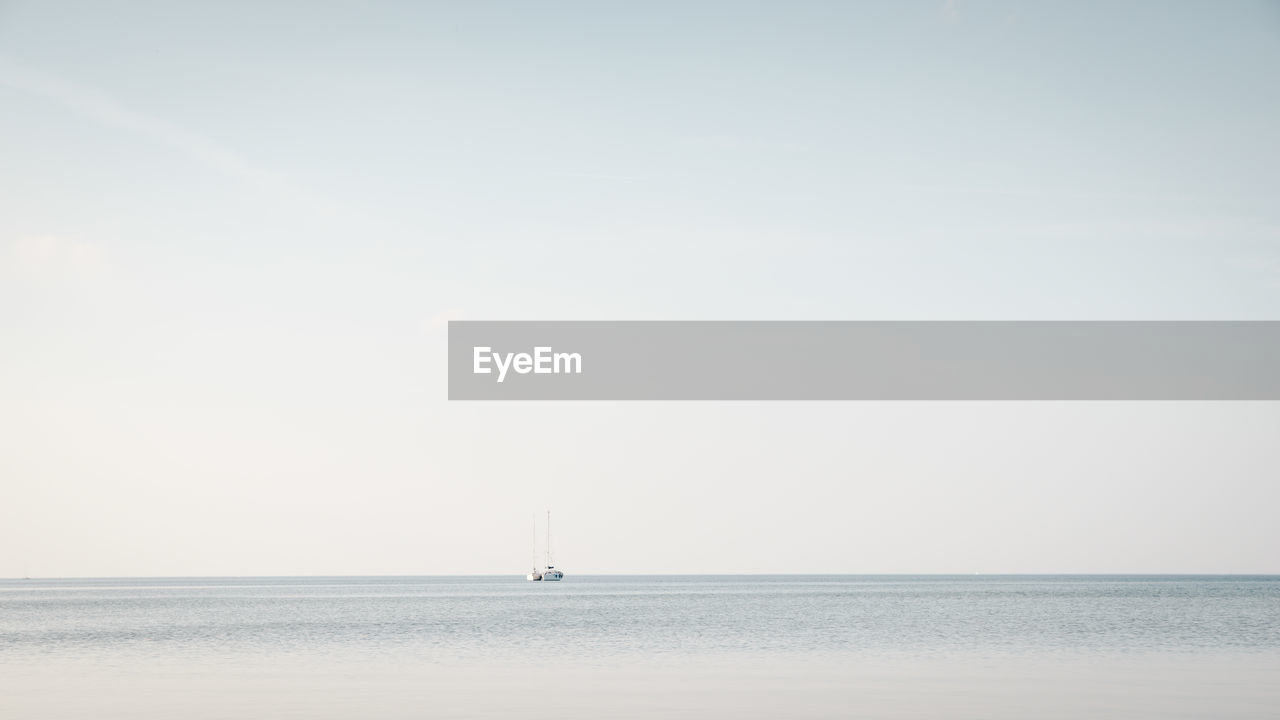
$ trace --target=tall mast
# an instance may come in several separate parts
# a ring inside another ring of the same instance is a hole
[[[532,547],[532,560],[535,571],[537,567],[536,538],[537,540],[536,523],[536,513],[533,517],[533,532],[531,549]]]
[[[547,512],[546,535],[546,567],[552,567],[551,560],[551,533],[550,518],[551,514],[549,509]]]

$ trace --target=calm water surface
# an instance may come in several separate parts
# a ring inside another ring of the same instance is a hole
[[[223,578],[0,581],[0,717],[188,718],[624,717],[1280,717],[1280,577],[783,576],[571,577],[563,583],[529,583],[520,578]]]

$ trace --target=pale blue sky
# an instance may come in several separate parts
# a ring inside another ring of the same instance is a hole
[[[1280,6],[1273,2],[956,3],[551,3],[471,4],[0,3],[0,468],[0,575],[285,572],[492,572],[523,571],[527,513],[549,504],[561,509],[565,560],[589,571],[780,569],[849,571],[1276,570],[1277,530],[1237,539],[1273,502],[1280,412],[1269,406],[880,406],[461,406],[444,403],[443,319],[947,319],[1280,319]],[[963,529],[1021,515],[1027,530],[1057,523],[1052,500],[1082,483],[1072,467],[1101,485],[1078,499],[1097,513],[1140,515],[1152,506],[1136,488],[1170,477],[1169,514],[1144,518],[1145,538],[1181,538],[1143,554],[1078,549],[1090,515],[1035,552],[1006,548],[1021,526],[968,537]],[[841,534],[840,506],[899,520],[957,487],[978,513],[872,555],[840,553],[868,539]],[[950,444],[954,422],[1003,438],[1019,461]],[[1228,483],[1236,499],[1206,527],[1192,522],[1212,483]],[[990,488],[1048,471],[1042,493],[1015,503]],[[1101,431],[1145,417],[1129,451]],[[647,526],[671,511],[679,503],[660,550],[646,541]],[[801,455],[808,471],[779,496],[770,487]],[[892,484],[880,506],[864,507],[862,482]],[[767,568],[739,551],[748,542],[780,553]],[[1096,476],[1099,457],[1107,468],[1138,466],[1137,475]],[[469,548],[441,559],[424,551],[445,542]],[[1235,475],[1221,475],[1228,446]]]

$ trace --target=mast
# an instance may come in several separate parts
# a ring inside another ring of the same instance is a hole
[[[535,572],[537,568],[537,554],[536,549],[537,531],[536,524],[536,513],[533,517],[533,532],[531,549],[532,547],[532,564]]]
[[[549,509],[547,512],[546,535],[546,567],[552,567],[551,548],[551,527],[550,522],[551,514]]]

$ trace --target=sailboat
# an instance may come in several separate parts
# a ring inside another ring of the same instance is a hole
[[[546,563],[545,568],[542,574],[543,581],[560,581],[563,577],[563,573],[552,566],[551,543],[550,509],[547,514],[546,530],[547,534],[546,543]]]
[[[537,539],[536,524],[536,515],[534,522],[534,558],[532,570],[525,576],[528,581],[559,581],[563,579],[563,572],[557,569],[552,565],[550,520],[550,513],[548,509],[547,514],[545,567],[540,571],[537,564],[537,552],[536,543]]]
[[[528,581],[541,581],[544,575],[538,570],[537,561],[537,547],[536,516],[535,514],[533,525],[533,561],[532,570],[528,573],[526,577]]]

